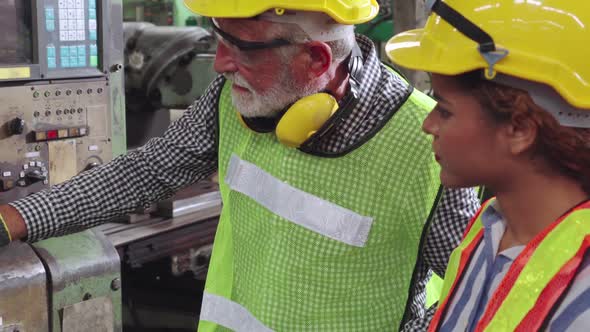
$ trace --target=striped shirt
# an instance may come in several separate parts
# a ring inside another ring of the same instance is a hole
[[[473,331],[481,318],[490,299],[513,262],[524,249],[524,245],[512,247],[498,253],[498,248],[506,227],[505,221],[495,201],[486,210],[482,211],[481,218],[484,228],[484,237],[477,249],[450,303],[440,331]],[[564,299],[550,319],[547,331],[590,331],[590,255],[586,254],[578,273]]]

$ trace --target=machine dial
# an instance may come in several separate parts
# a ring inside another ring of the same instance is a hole
[[[23,119],[16,117],[18,118],[15,118],[9,122],[8,127],[9,135],[21,135],[24,131],[25,126],[25,122]]]

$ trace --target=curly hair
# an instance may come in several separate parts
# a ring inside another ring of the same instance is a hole
[[[534,102],[529,93],[523,90],[503,85],[481,78],[481,72],[472,72],[459,76],[459,82],[471,91],[482,107],[493,120],[499,123],[511,122],[515,123],[525,119],[533,122],[538,128],[536,140],[532,148],[533,155],[543,157],[551,167],[581,184],[586,193],[590,194],[590,129],[584,128],[565,127],[559,124],[556,118]]]

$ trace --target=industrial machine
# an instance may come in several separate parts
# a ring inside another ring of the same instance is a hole
[[[212,70],[215,50],[215,38],[206,30],[198,26],[189,27],[159,26],[146,22],[125,22],[124,27],[125,49],[125,85],[128,147],[135,147],[143,144],[148,138],[161,135],[175,117],[174,110],[181,110],[175,113],[180,114],[200,96],[217,74]]]
[[[126,151],[125,93],[130,87],[124,83],[124,76],[131,75],[129,82],[139,87],[131,89],[140,94],[158,90],[163,98],[151,100],[160,107],[166,107],[168,100],[183,100],[173,106],[185,106],[188,94],[198,94],[201,88],[187,89],[193,82],[181,84],[165,78],[169,75],[205,65],[198,53],[210,49],[206,32],[186,39],[199,42],[172,57],[174,61],[151,73],[160,78],[150,80],[143,90],[144,82],[134,81],[131,77],[148,68],[154,49],[144,52],[146,68],[130,62],[124,39],[122,1],[118,0],[2,0],[0,4],[0,149],[0,204],[7,203],[62,182],[79,173],[106,162]],[[131,216],[84,232],[30,244],[14,242],[0,250],[0,332],[83,331],[194,331],[198,317],[201,290],[221,204],[216,183],[205,182],[185,190],[175,197]],[[136,39],[132,54],[135,62],[143,44],[141,37]]]

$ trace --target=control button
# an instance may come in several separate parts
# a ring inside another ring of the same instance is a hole
[[[89,7],[89,8],[94,9],[96,8],[96,0],[90,0],[88,1]]]
[[[61,67],[64,68],[69,68],[70,66],[70,58],[68,57],[62,57],[61,60]]]
[[[23,119],[17,117],[10,121],[8,129],[10,135],[19,135],[23,133],[24,132],[25,122]]]
[[[71,56],[70,59],[70,67],[78,67],[78,57],[76,56]]]
[[[102,88],[98,88],[97,91],[98,94],[100,94],[104,91],[103,90]]]
[[[50,57],[56,57],[56,50],[54,46],[48,46],[46,47],[47,51],[47,56]]]
[[[61,91],[59,90],[58,89],[55,93],[55,96],[60,96],[61,95]]]
[[[45,97],[48,97],[52,94],[48,91],[45,91],[44,94]]]
[[[70,114],[75,114],[76,110],[73,108],[70,109]]]
[[[59,130],[58,131],[58,137],[61,138],[66,138],[70,135],[68,135],[68,130],[66,129],[61,129]]]
[[[84,56],[78,56],[78,65],[81,67],[86,67],[87,63],[86,65],[86,57]]]
[[[80,137],[81,136],[82,136],[86,135],[87,131],[87,128],[83,127],[79,128]]]
[[[80,95],[84,92],[80,89],[77,89],[76,93],[79,95]]]
[[[89,40],[94,41],[98,40],[97,39],[97,31],[95,30],[90,30],[89,33]]]
[[[20,178],[24,178],[26,173],[23,171],[21,171],[19,175]],[[28,167],[27,168],[28,170]]]
[[[76,56],[77,58],[78,54],[78,47],[75,45],[69,47],[69,53],[70,57]]]
[[[88,18],[91,19],[95,19],[97,18],[96,13],[96,9],[91,8],[90,10],[89,8],[88,14]]]
[[[85,58],[86,54],[86,45],[78,45],[78,56],[84,56]]]
[[[47,58],[48,68],[53,69],[57,67],[56,60],[56,58],[54,57],[49,57]]]
[[[90,88],[88,89],[87,90],[87,94],[92,94],[93,90]]]
[[[24,170],[26,170],[30,167],[29,166],[28,164],[24,164],[23,167]],[[20,177],[24,177],[24,173],[23,176]]]
[[[55,31],[55,20],[46,19],[46,30],[49,32],[51,32]]]
[[[98,57],[96,56],[90,56],[90,66],[95,67],[99,66],[98,65]]]
[[[80,134],[78,128],[70,128],[69,130],[69,134],[71,137],[75,137],[80,136]]]
[[[58,109],[57,111],[56,109],[56,115],[61,115],[62,114],[62,110]]]
[[[45,116],[50,116],[51,114],[51,110],[50,112],[49,110],[45,112]]]
[[[90,54],[91,56],[95,56],[98,55],[97,45],[95,44],[91,44],[89,48],[90,48]]]
[[[79,114],[83,112],[83,108],[78,108],[77,111]]]
[[[36,91],[33,93],[33,97],[36,98],[38,98],[40,94],[38,93],[40,92]]]
[[[69,57],[70,55],[70,50],[69,46],[60,46],[60,56],[63,57]]]
[[[41,114],[37,111],[36,110],[33,114],[34,117],[39,117],[40,115]]]
[[[58,131],[56,130],[50,130],[46,132],[46,139],[48,140],[57,139],[58,137]]]
[[[30,167],[35,167],[35,161],[30,161],[29,164]]]
[[[67,91],[66,89],[66,95],[69,96],[71,95],[72,91],[68,89]]]
[[[45,132],[35,132],[35,140],[38,141],[43,141],[47,140],[47,137]],[[34,164],[30,166],[34,166]]]
[[[53,20],[55,19],[55,15],[54,8],[49,6],[45,8],[45,18],[48,20]]]
[[[69,114],[69,110],[68,109],[64,109],[63,113],[65,114]]]

